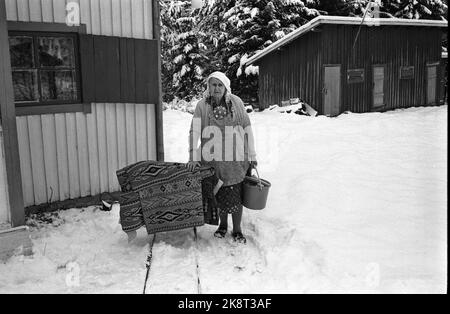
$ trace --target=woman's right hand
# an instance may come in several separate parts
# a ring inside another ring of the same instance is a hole
[[[201,163],[197,161],[188,161],[190,162],[186,163],[186,167],[192,172],[194,171],[201,166]]]

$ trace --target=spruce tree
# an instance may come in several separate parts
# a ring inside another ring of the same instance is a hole
[[[316,9],[307,7],[303,1],[297,0],[241,0],[229,1],[219,0],[209,3],[202,11],[202,26],[211,29],[210,33],[211,59],[215,60],[216,68],[226,73],[232,82],[232,89],[246,101],[257,98],[257,82],[258,68],[254,66],[245,66],[244,64],[248,57],[299,27],[319,14]]]
[[[398,18],[415,19],[442,19],[442,17],[447,17],[448,8],[447,1],[437,0],[382,0],[382,6],[384,10],[390,13],[394,16]]]
[[[161,14],[162,28],[161,33],[163,69],[163,89],[165,101],[170,101],[175,97],[189,101],[192,97],[200,93],[203,84],[204,68],[208,62],[208,58],[206,52],[206,46],[202,43],[206,35],[198,27],[198,10],[191,10],[191,0],[175,1],[170,1],[166,0],[161,2]]]

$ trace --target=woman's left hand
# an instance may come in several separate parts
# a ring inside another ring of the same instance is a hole
[[[198,169],[201,165],[201,163],[196,161],[189,161],[186,165],[186,169],[187,167],[189,171],[193,172]]]

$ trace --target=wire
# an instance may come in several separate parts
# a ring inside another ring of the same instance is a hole
[[[361,22],[359,26],[358,31],[355,37],[355,39],[352,46],[351,53],[351,57],[354,58],[354,49],[361,30],[361,28],[363,24],[368,11],[370,4],[371,6],[372,1],[370,0],[369,0]],[[352,61],[354,61],[353,59]]]
[[[202,291],[200,279],[200,272],[198,258],[198,240],[197,231],[196,227],[193,227],[194,231],[195,249],[195,258],[196,264],[197,282],[197,290],[198,294],[202,294]]]

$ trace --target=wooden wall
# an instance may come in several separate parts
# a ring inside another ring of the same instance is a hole
[[[0,124],[0,226],[5,223],[11,222],[10,221],[9,198],[7,186],[8,182],[7,179],[6,168],[3,140],[3,132]]]
[[[372,65],[386,65],[386,85],[385,95],[386,109],[392,109],[426,105],[426,62],[440,62],[442,28],[434,27],[402,26],[362,26],[353,50],[353,44],[358,31],[358,25],[320,25],[315,33],[311,31],[288,44],[262,58],[258,63],[260,69],[259,74],[259,98],[261,107],[266,108],[270,105],[276,104],[280,105],[281,101],[298,97],[305,101],[321,114],[323,113],[323,66],[327,64],[341,64],[341,111],[364,112],[371,111],[373,99],[372,90]],[[347,69],[365,68],[365,79],[363,83],[347,84]],[[415,78],[410,80],[399,79],[400,66],[415,66]]]
[[[259,100],[262,108],[266,108],[270,105],[276,104],[280,105],[282,101],[288,100],[291,98],[299,98],[305,101],[318,111],[321,101],[321,89],[317,88],[322,78],[322,53],[320,49],[320,33],[308,33],[291,43],[283,47],[279,51],[275,51],[260,60],[259,69]]]
[[[115,171],[127,165],[141,160],[156,159],[156,138],[154,105],[136,104],[94,104],[90,114],[78,113],[52,114],[46,115],[18,117],[17,124],[24,199],[26,206],[98,194],[107,191],[111,192],[119,190]]]
[[[362,27],[353,49],[353,44],[358,31],[358,25],[323,25],[323,63],[333,63],[342,65],[342,111],[363,112],[371,111],[373,99],[372,92],[372,65],[386,65],[385,72],[386,87],[385,96],[386,109],[392,109],[426,105],[426,62],[439,62],[441,54],[441,28],[435,27],[400,26],[369,26]],[[362,67],[365,71],[365,79],[363,83],[347,84],[347,69],[354,69]],[[414,66],[414,79],[399,79],[400,66]]]
[[[48,202],[59,201],[120,190],[114,171],[124,166],[141,160],[156,159],[156,139],[155,104],[94,103],[90,114],[80,113],[51,114],[17,117],[17,125],[23,190],[25,206],[37,205]],[[86,25],[88,34],[148,39],[152,39],[153,34],[152,23],[152,0],[78,0],[81,16],[81,23]],[[66,1],[58,0],[6,0],[7,19],[13,21],[51,22],[64,23]]]
[[[7,20],[14,21],[52,22],[59,23],[65,23],[66,15],[66,3],[75,2],[79,4],[80,9],[81,23],[86,25],[88,34],[137,38],[151,39],[153,34],[152,23],[152,0],[6,0]]]

